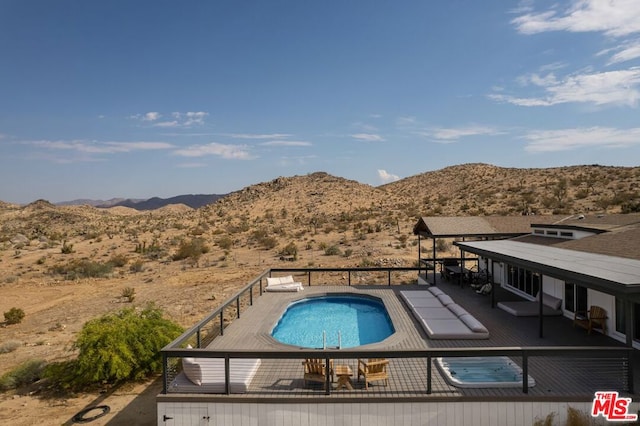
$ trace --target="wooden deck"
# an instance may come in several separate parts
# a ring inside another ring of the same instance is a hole
[[[229,395],[206,395],[207,400],[227,399],[288,400],[336,398],[357,401],[374,398],[413,401],[436,399],[440,401],[509,400],[535,400],[590,401],[597,390],[623,390],[626,374],[622,360],[537,357],[529,359],[529,373],[537,384],[524,394],[521,387],[484,389],[457,388],[448,384],[434,365],[432,369],[432,394],[427,394],[427,367],[425,359],[391,359],[389,366],[389,386],[383,386],[382,382],[375,382],[365,391],[364,383],[356,381],[357,359],[335,359],[333,363],[349,365],[354,372],[353,390],[332,390],[331,395],[325,395],[322,384],[304,386],[302,360],[264,359],[246,394]],[[435,348],[542,346],[622,346],[619,342],[598,333],[589,335],[582,328],[573,328],[571,320],[563,317],[544,317],[544,338],[538,337],[538,317],[515,317],[499,309],[492,309],[490,296],[480,296],[468,287],[462,288],[455,283],[438,280],[438,286],[486,326],[490,333],[490,338],[485,340],[434,340],[428,339],[398,296],[400,290],[426,290],[425,286],[409,285],[387,286],[312,286],[299,293],[267,293],[254,299],[254,304],[224,330],[224,335],[216,338],[208,348],[216,350],[237,350],[258,351],[289,350],[293,348],[277,342],[270,336],[271,330],[291,301],[315,295],[338,293],[363,293],[382,298],[397,332],[383,342],[358,348],[404,350]],[[514,296],[498,287],[496,295],[497,301]],[[521,364],[521,359],[514,357],[516,363]],[[192,401],[196,395],[188,395]]]

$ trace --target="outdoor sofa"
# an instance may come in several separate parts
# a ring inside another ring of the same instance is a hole
[[[168,386],[168,391],[172,393],[225,393],[225,362],[224,358],[196,358],[186,357],[182,359],[182,370]],[[240,359],[234,358],[230,360],[230,367],[229,389],[231,393],[246,393],[252,380],[261,364],[261,359]]]
[[[489,339],[489,332],[484,325],[437,287],[430,287],[426,290],[400,291],[400,295],[422,327],[429,338],[434,339]]]
[[[266,277],[267,285],[265,290],[271,292],[295,292],[305,290],[301,282],[295,282],[293,276],[289,275],[288,276],[278,277]]]

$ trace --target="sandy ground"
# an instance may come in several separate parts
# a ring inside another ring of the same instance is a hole
[[[49,249],[27,247],[18,254],[12,250],[0,251],[0,312],[6,312],[12,307],[21,307],[27,315],[19,325],[0,326],[0,345],[11,341],[18,342],[19,346],[15,351],[0,354],[0,376],[29,359],[41,359],[51,362],[67,360],[75,356],[72,346],[77,334],[85,322],[105,313],[132,306],[141,307],[150,301],[161,307],[167,316],[187,329],[218,306],[259,273],[270,266],[296,267],[313,266],[355,266],[359,260],[335,256],[324,256],[321,250],[303,252],[298,262],[281,262],[273,253],[238,248],[223,264],[217,260],[221,253],[211,252],[194,267],[186,262],[146,262],[142,272],[132,273],[126,268],[116,270],[111,278],[87,279],[68,281],[46,271],[50,266],[68,261],[71,257],[61,254],[59,246]],[[157,425],[155,396],[161,391],[161,380],[157,378],[144,383],[127,385],[104,392],[88,393],[65,398],[47,397],[32,389],[0,393],[0,424],[23,425],[70,425],[75,414],[87,407],[106,404],[110,407],[110,413],[90,423],[94,425]],[[95,241],[75,241],[75,257],[105,258],[131,245],[116,238],[99,243]],[[405,257],[408,265],[416,256],[416,246],[400,250],[391,247],[393,238],[380,234],[379,238],[389,241],[366,241],[367,246],[387,247],[383,250],[370,248],[376,258],[394,258]],[[136,296],[134,303],[127,303],[121,296],[125,287],[134,287]],[[132,258],[130,247],[125,253]]]
[[[84,408],[100,405],[108,405],[111,411],[104,416],[89,423],[93,425],[157,425],[155,397],[162,389],[162,379],[158,378],[144,383],[126,385],[103,394],[86,394],[67,399],[51,398],[41,398],[37,396],[3,395],[0,401],[0,424],[20,426],[35,425],[72,425],[74,415]]]

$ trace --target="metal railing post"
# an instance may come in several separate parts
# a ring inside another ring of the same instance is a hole
[[[628,348],[627,353],[627,371],[628,391],[630,394],[634,394],[635,387],[634,384],[634,375],[633,362],[633,358],[634,348]]]
[[[230,396],[230,362],[229,355],[225,353],[225,393]]]
[[[223,313],[224,309],[220,311],[220,334],[221,336],[224,335],[224,327],[223,322],[224,318],[223,317]]]
[[[163,374],[163,387],[162,394],[167,394],[168,382],[168,377],[167,377],[169,373],[168,370],[168,359],[166,353],[162,353]]]
[[[388,269],[388,286],[391,286],[391,269]]]
[[[237,315],[237,319],[241,318],[240,317],[240,297],[239,295],[236,299]]]
[[[432,367],[431,356],[427,356],[427,394],[431,394],[432,392]]]
[[[249,292],[250,302],[250,306],[254,305],[253,304],[253,287],[254,286],[250,287]]]
[[[330,391],[331,387],[330,382],[330,375],[331,371],[330,364],[330,359],[329,357],[325,357],[325,393],[326,395],[330,395]]]
[[[197,330],[196,337],[197,340],[196,345],[197,348],[201,348],[201,330],[200,326]]]
[[[522,357],[523,363],[522,369],[523,373],[523,379],[522,377],[523,385],[523,393],[527,394],[528,392],[528,356],[524,350],[523,353]]]
[[[351,270],[349,270],[348,273],[348,285],[351,286]]]

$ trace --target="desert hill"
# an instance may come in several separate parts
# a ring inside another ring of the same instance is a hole
[[[281,177],[246,187],[196,210],[182,203],[142,212],[129,207],[57,206],[41,199],[25,206],[0,202],[0,313],[16,307],[27,313],[21,323],[0,328],[7,352],[0,352],[0,376],[28,360],[60,361],[74,356],[73,342],[83,323],[104,313],[152,302],[164,310],[168,317],[188,328],[267,267],[412,266],[417,260],[417,238],[411,233],[419,215],[519,215],[525,212],[540,214],[568,214],[599,211],[615,212],[640,210],[640,168],[581,166],[546,169],[509,169],[483,164],[468,164],[420,174],[386,185],[375,187],[321,172],[301,176]],[[64,403],[42,402],[30,396],[28,410],[42,416],[39,423],[51,422],[53,409],[62,423],[89,402],[65,398]],[[5,404],[27,406],[0,392],[0,413]],[[365,273],[352,277],[355,283],[367,283],[371,278]],[[20,418],[20,407],[12,420]],[[124,297],[133,291],[134,298]]]
[[[613,167],[593,165],[535,169],[504,168],[485,164],[464,164],[413,176],[382,186],[386,190],[406,200],[412,197],[420,203],[422,215],[506,215],[527,213],[550,214],[567,214],[594,211],[620,211],[637,209],[640,191],[640,167]]]

